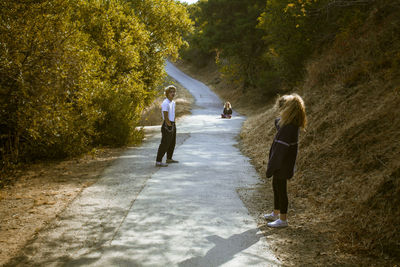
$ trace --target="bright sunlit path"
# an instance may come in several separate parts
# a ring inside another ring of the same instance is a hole
[[[156,131],[151,126],[145,141],[139,146],[128,149],[106,170],[95,184],[84,189],[62,214],[54,227],[40,233],[38,237],[24,249],[24,258],[17,258],[14,265],[30,265],[45,266],[49,265],[90,266],[180,266],[280,266],[281,262],[273,254],[269,247],[267,239],[257,227],[257,223],[244,205],[237,192],[238,188],[253,188],[259,181],[256,171],[248,159],[242,155],[236,144],[244,117],[234,111],[231,120],[221,119],[220,114],[223,104],[216,94],[205,85],[182,72],[169,62],[166,63],[166,72],[189,91],[195,99],[195,104],[191,114],[184,117],[177,121],[177,140],[182,140],[174,151],[174,158],[181,162],[160,169],[154,166],[155,154],[161,138],[160,130]],[[54,244],[62,244],[56,248]]]

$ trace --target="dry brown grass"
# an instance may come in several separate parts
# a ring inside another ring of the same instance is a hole
[[[0,190],[0,267],[4,264],[18,253],[28,241],[34,238],[40,230],[44,228],[56,218],[57,214],[61,213],[77,196],[84,188],[91,185],[97,181],[104,169],[108,166],[123,152],[124,148],[108,148],[94,150],[90,153],[77,158],[61,161],[36,163],[22,166],[13,173],[12,179],[13,183],[7,185]]]
[[[309,64],[308,75],[303,87],[303,94],[308,104],[308,112],[311,119],[308,132],[302,137],[301,154],[298,163],[299,170],[298,177],[299,182],[292,189],[301,194],[308,194],[313,208],[322,217],[330,217],[330,224],[338,229],[333,236],[340,248],[356,253],[361,253],[379,259],[387,259],[381,264],[400,263],[400,160],[398,156],[400,152],[400,119],[398,115],[400,111],[400,84],[398,64],[400,60],[400,52],[397,46],[400,41],[398,36],[394,38],[392,34],[398,27],[399,19],[388,18],[379,25],[372,30],[372,25],[367,24],[360,34],[349,40],[341,40],[331,49]],[[394,46],[381,46],[389,41]],[[392,25],[387,25],[388,20]]]
[[[400,85],[398,81],[384,79],[386,70],[374,72],[357,63],[351,64],[336,73],[330,84],[322,85],[314,80],[324,68],[318,65],[326,65],[329,61],[323,58],[310,65],[309,76],[314,78],[306,81],[303,94],[308,103],[310,120],[309,131],[302,137],[301,154],[298,163],[299,172],[297,176],[299,182],[292,188],[297,192],[308,195],[315,210],[322,217],[330,217],[329,222],[339,230],[333,236],[341,248],[371,256],[399,261],[400,223],[400,162],[398,158],[400,151],[398,142],[400,138],[399,97],[395,90]],[[369,59],[364,54],[358,52],[357,58]],[[363,73],[362,78],[352,73]]]
[[[396,266],[400,264],[400,95],[400,74],[399,70],[400,52],[394,52],[382,46],[381,41],[391,35],[385,31],[394,31],[385,27],[377,27],[375,31],[363,29],[358,37],[342,40],[308,64],[306,80],[297,92],[305,99],[309,124],[305,132],[301,133],[296,175],[289,183],[290,219],[293,223],[290,230],[272,234],[271,243],[285,264],[294,266],[307,265],[333,265]],[[276,114],[272,107],[274,99],[264,99],[264,105],[260,105],[258,94],[242,93],[240,87],[231,84],[210,67],[202,70],[196,70],[181,64],[185,70],[211,87],[225,100],[229,100],[234,108],[248,116],[241,132],[241,149],[249,157],[262,178],[264,178],[268,151],[275,132],[273,122]],[[250,190],[241,189],[245,204],[255,216],[271,209],[271,192],[269,180],[257,187]],[[259,227],[271,238],[271,233],[260,219]]]

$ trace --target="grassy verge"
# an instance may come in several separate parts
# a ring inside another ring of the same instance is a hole
[[[248,116],[240,135],[241,149],[251,160],[261,177],[261,183],[256,188],[242,188],[238,190],[249,211],[258,219],[259,226],[269,240],[276,255],[288,266],[320,266],[333,265],[356,266],[397,266],[400,261],[398,255],[400,238],[399,171],[400,162],[396,156],[400,153],[400,147],[396,146],[400,131],[399,106],[400,95],[396,93],[396,88],[400,88],[399,79],[381,79],[393,71],[384,70],[370,74],[367,80],[364,76],[361,80],[350,73],[359,73],[356,60],[354,65],[341,68],[331,76],[329,81],[323,79],[331,65],[340,64],[341,57],[335,56],[336,51],[332,50],[309,64],[307,79],[297,92],[304,97],[307,107],[309,123],[307,131],[301,133],[296,176],[288,184],[290,203],[289,219],[291,227],[282,231],[271,230],[265,227],[266,222],[258,217],[264,212],[269,212],[272,208],[272,192],[270,181],[265,178],[265,170],[270,145],[275,133],[273,123],[276,113],[272,108],[274,99],[263,99],[256,90],[243,93],[240,87],[232,83],[217,71],[216,66],[210,65],[205,69],[198,70],[181,62],[180,67],[193,76],[205,83],[219,94],[222,99],[230,101],[235,109]],[[352,52],[348,51],[350,57]]]

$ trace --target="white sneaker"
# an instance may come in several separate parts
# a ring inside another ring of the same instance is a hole
[[[168,164],[161,162],[156,162],[155,166],[158,167],[167,167],[168,165]]]
[[[268,223],[267,222],[267,226],[274,228],[281,228],[288,227],[288,225],[287,221],[284,221],[280,219],[278,219],[272,222]]]
[[[264,214],[263,216],[266,220],[270,221],[274,221],[278,219],[279,219],[279,215],[275,215],[275,214],[276,213],[272,212],[269,214]]]

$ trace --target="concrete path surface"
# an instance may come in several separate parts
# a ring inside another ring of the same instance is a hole
[[[238,133],[245,118],[234,113],[232,119],[219,119],[223,105],[217,96],[205,85],[189,77],[174,67],[171,63],[167,63],[167,73],[194,94],[196,106],[192,113],[177,122],[177,146],[173,157],[181,163],[171,164],[165,168],[154,167],[156,153],[160,140],[160,127],[147,127],[146,132],[146,139],[142,146],[127,150],[96,184],[84,190],[81,194],[61,215],[52,226],[41,232],[24,250],[22,255],[12,261],[9,265],[74,266],[273,266],[281,263],[270,253],[265,239],[259,231],[255,222],[239,198],[236,189],[253,185],[258,182],[258,176],[248,159],[242,155],[236,146]]]

